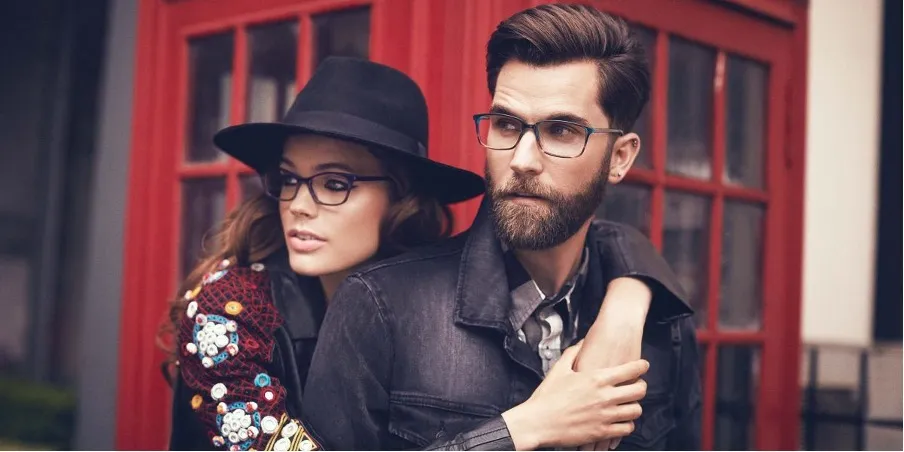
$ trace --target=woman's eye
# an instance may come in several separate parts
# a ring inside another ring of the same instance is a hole
[[[298,178],[294,175],[286,173],[282,173],[280,176],[281,184],[284,186],[293,186],[299,184]]]
[[[336,178],[332,178],[325,181],[324,184],[325,188],[334,191],[345,191],[349,189],[349,184],[347,180]]]

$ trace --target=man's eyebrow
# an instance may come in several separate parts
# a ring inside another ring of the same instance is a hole
[[[567,112],[554,112],[545,116],[540,120],[556,120],[573,122],[584,126],[589,127],[590,122],[584,118],[575,114]],[[504,114],[516,117],[523,120],[523,117],[517,114],[510,109],[504,106],[494,104],[489,111],[492,113]]]

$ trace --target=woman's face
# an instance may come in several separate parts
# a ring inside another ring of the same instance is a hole
[[[352,183],[347,200],[340,205],[330,206],[315,202],[308,185],[302,183],[293,201],[279,201],[279,210],[291,266],[296,273],[307,276],[320,277],[346,272],[373,257],[379,248],[381,223],[390,205],[390,181],[359,181]],[[295,176],[306,178],[327,172],[340,175],[318,177],[314,182],[321,200],[330,203],[341,202],[344,187],[349,186],[341,174],[351,174],[359,176],[385,176],[379,160],[362,145],[333,138],[310,134],[291,137],[287,142],[280,167],[281,179],[285,182],[299,183]]]

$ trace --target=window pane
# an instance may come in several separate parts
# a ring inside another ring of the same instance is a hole
[[[258,195],[263,193],[263,188],[260,176],[256,174],[244,175],[240,177],[241,192],[243,201],[246,201],[255,197]]]
[[[768,70],[765,65],[735,56],[729,56],[727,60],[726,77],[725,108],[726,122],[725,143],[726,155],[723,182],[757,188],[763,187],[766,134],[766,111]]]
[[[225,217],[225,179],[202,179],[183,182],[182,205],[181,271],[183,277],[189,273],[202,253],[204,240],[215,225]]]
[[[724,209],[722,238],[721,287],[719,313],[719,329],[759,330],[761,326],[762,302],[762,279],[763,231],[765,210],[762,206],[745,203],[726,201]]]
[[[369,58],[370,16],[370,7],[351,9],[317,15],[312,20],[315,32],[315,44],[314,67],[318,66],[327,56],[346,56],[364,58]]]
[[[665,198],[665,210],[663,230],[663,257],[668,261],[688,295],[695,312],[694,320],[698,328],[705,328],[707,316],[707,282],[711,202],[709,198],[681,193],[667,192]]]
[[[623,183],[608,186],[606,195],[603,203],[597,211],[595,216],[608,220],[627,224],[633,226],[649,237],[651,189],[646,186]]]
[[[225,154],[219,152],[212,142],[213,133],[229,125],[230,100],[232,77],[233,43],[233,35],[229,33],[194,39],[189,42],[189,83],[188,92],[189,106],[187,132],[186,157],[189,162],[210,161],[225,158]]]
[[[641,168],[651,168],[652,138],[651,124],[652,118],[652,108],[649,101],[642,111],[634,126],[633,131],[641,137],[641,150],[636,159],[634,165]],[[653,76],[655,70],[656,34],[654,30],[639,26],[632,26],[632,30],[645,51],[650,70],[650,82],[652,86],[654,77]]]
[[[721,346],[718,351],[717,362],[716,418],[714,450],[753,450],[755,437],[755,421],[756,402],[760,373],[760,347],[748,346]]]
[[[669,47],[669,70],[667,142],[667,172],[700,179],[710,179],[712,172],[711,151],[713,88],[716,55],[714,50],[679,38],[671,37]]]
[[[248,33],[250,53],[250,67],[247,90],[247,120],[257,122],[270,122],[279,120],[287,110],[295,96],[296,84],[296,70],[298,27],[296,22],[284,22],[251,28]]]

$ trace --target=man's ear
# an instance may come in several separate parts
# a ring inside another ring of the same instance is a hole
[[[610,169],[608,179],[609,184],[616,184],[623,180],[623,179],[632,166],[640,150],[641,142],[640,138],[637,134],[632,132],[621,136],[614,143],[610,160]]]

